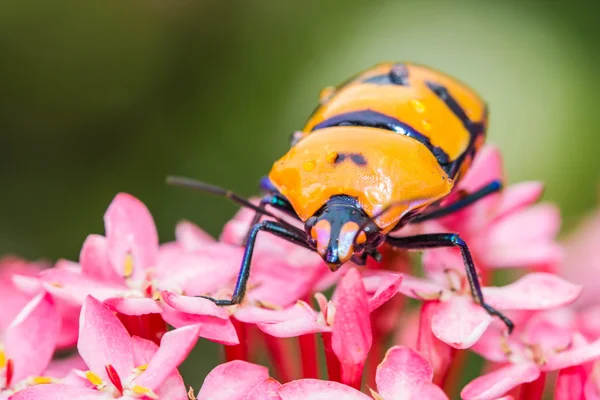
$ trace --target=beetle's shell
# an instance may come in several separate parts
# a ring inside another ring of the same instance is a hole
[[[290,202],[301,219],[305,220],[315,214],[333,195],[347,195],[357,198],[364,211],[369,215],[393,202],[399,202],[404,205],[392,209],[376,222],[382,230],[390,230],[407,212],[420,209],[448,195],[455,184],[470,166],[473,157],[484,141],[487,122],[487,105],[472,89],[455,79],[427,67],[412,64],[382,63],[357,75],[342,85],[322,92],[321,103],[312,114],[302,131],[296,134],[294,144],[288,153],[275,163],[269,177],[273,184]],[[334,154],[342,155],[342,161],[331,162]],[[357,161],[365,161],[364,165],[352,161],[352,154]]]

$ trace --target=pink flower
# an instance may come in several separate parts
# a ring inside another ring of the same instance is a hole
[[[568,279],[580,284],[585,285],[584,291],[574,306],[578,308],[600,304],[600,281],[598,277],[600,273],[600,252],[597,251],[597,245],[600,240],[600,209],[595,211],[585,218],[572,232],[564,242],[566,254],[564,261],[560,264],[559,269],[560,274]]]
[[[59,316],[51,296],[46,293],[41,293],[28,302],[5,329],[4,334],[0,336],[0,395],[7,395],[31,385],[46,382],[50,379],[41,376],[47,368],[54,353],[59,332]]]
[[[425,230],[432,232],[446,231],[459,233],[468,244],[476,263],[483,268],[532,267],[551,266],[559,262],[562,256],[562,249],[556,241],[556,236],[560,227],[560,216],[557,208],[550,204],[533,204],[542,195],[543,185],[538,182],[522,182],[508,187],[499,193],[489,195],[463,210],[442,219],[425,223]],[[488,144],[478,153],[470,170],[459,183],[453,195],[447,198],[446,203],[452,202],[462,193],[472,193],[496,179],[503,180],[502,158],[499,149]],[[446,252],[453,253],[457,260],[461,260],[459,252],[454,249],[445,249]]]
[[[410,297],[431,301],[431,330],[438,339],[458,349],[464,349],[474,345],[494,319],[479,305],[474,303],[466,277],[461,264],[457,264],[453,257],[448,257],[448,253],[432,251],[424,257],[425,269],[430,280],[406,276],[398,291]],[[580,295],[582,288],[566,281],[553,274],[542,272],[529,274],[510,284],[502,287],[484,287],[482,290],[487,303],[498,310],[545,310],[570,304]]]
[[[245,299],[240,305],[224,308],[216,307],[211,301],[197,296],[208,296],[216,298],[230,298],[241,263],[243,248],[241,244],[248,230],[253,214],[250,210],[242,209],[226,225],[218,242],[207,238],[207,234],[189,222],[180,223],[177,227],[177,242],[169,244],[169,263],[178,272],[162,279],[162,285],[168,290],[161,293],[164,301],[163,316],[172,326],[184,326],[191,323],[199,323],[207,316],[220,318],[229,323],[229,316],[244,322],[255,323],[261,322],[259,315],[264,312],[283,309],[310,295],[317,281],[326,273],[330,273],[321,258],[315,253],[276,237],[266,234],[259,236],[253,255],[252,269]],[[234,344],[238,342],[233,330],[234,340],[220,341],[226,344]],[[231,327],[215,327],[222,332],[230,332]],[[184,289],[180,291],[171,288],[177,285]],[[203,265],[202,271],[198,269],[197,265]],[[254,315],[251,319],[247,315]]]
[[[282,310],[241,309],[237,318],[244,321],[255,323],[264,333],[281,338],[305,335],[319,332],[325,334],[326,354],[334,354],[339,366],[330,365],[334,360],[328,359],[329,367],[340,368],[340,381],[353,386],[359,386],[365,361],[372,343],[372,334],[369,314],[396,294],[401,281],[401,275],[383,272],[363,279],[355,268],[350,268],[338,285],[330,302],[320,293],[315,296],[321,308],[321,312],[316,312],[305,302],[299,301],[292,307]],[[373,293],[369,297],[366,293]]]
[[[323,399],[356,400],[368,400],[372,398],[351,387],[340,383],[313,379],[303,379],[290,382],[283,385],[269,377],[267,369],[260,366],[242,361],[233,361],[216,367],[207,377],[198,395],[198,399],[235,400],[242,398],[249,400],[302,400],[306,399],[317,400]],[[407,347],[396,346],[390,349],[377,369],[376,377],[377,391],[371,390],[372,397],[377,400],[396,400],[425,399],[429,400],[448,399],[440,388],[432,383],[433,371],[424,358],[418,353]]]
[[[193,287],[197,282],[218,268],[222,271],[218,275],[221,279],[228,263],[232,264],[232,256],[238,262],[235,254],[225,253],[226,258],[212,259],[211,255],[186,254],[186,258],[172,259],[181,252],[166,247],[161,259],[157,232],[150,212],[139,200],[130,195],[122,193],[116,196],[105,215],[106,236],[89,235],[81,251],[79,264],[59,260],[55,268],[43,271],[41,277],[47,290],[61,298],[82,303],[87,295],[92,295],[123,315],[123,320],[131,332],[158,342],[167,325],[150,316],[173,310],[162,302],[163,288],[180,292]],[[203,337],[226,343],[237,343],[237,338],[224,310],[207,303],[208,314],[193,323],[204,323],[207,327],[201,333]],[[137,329],[139,319],[144,329]]]
[[[31,263],[16,257],[4,257],[0,262],[0,305],[0,336],[17,315],[24,308],[27,303],[44,290],[37,277],[40,271],[47,266],[42,263]],[[77,323],[79,312],[79,307],[59,299],[54,299],[54,305],[59,314],[60,324],[60,332],[56,344],[58,348],[66,348],[74,345],[77,340]]]
[[[572,330],[571,323],[562,323],[556,311],[536,314],[526,322],[519,324],[513,334],[508,337],[504,336],[500,330],[490,329],[472,349],[490,361],[506,365],[501,367],[490,373],[477,378],[471,382],[462,390],[461,395],[464,400],[477,400],[496,399],[516,387],[522,385],[528,389],[538,391],[543,388],[545,373],[557,370],[564,374],[562,370],[583,365],[600,357],[600,339],[589,344],[578,332]]]
[[[187,399],[186,389],[176,368],[187,356],[195,344],[199,334],[200,326],[190,326],[168,332],[163,336],[159,347],[150,341],[136,337],[132,337],[118,319],[108,308],[89,295],[85,300],[81,313],[78,349],[89,370],[80,374],[79,382],[74,380],[68,384],[49,384],[32,387],[19,392],[10,400],[53,399],[51,400],[120,398],[127,399],[142,398],[183,400]]]

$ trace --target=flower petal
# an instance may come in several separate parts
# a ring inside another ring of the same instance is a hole
[[[313,379],[301,379],[284,384],[279,388],[278,393],[282,400],[329,400],[333,399],[340,400],[372,400],[370,397],[350,387],[337,382],[329,381],[324,381]]]
[[[129,376],[134,365],[133,361],[131,337],[120,321],[108,308],[92,297],[88,295],[81,310],[80,323],[80,334],[78,342],[78,351],[91,371],[99,375],[104,379],[108,378],[104,368],[108,364],[112,365],[121,377]]]
[[[181,296],[175,294],[168,291],[162,291],[161,294],[164,301],[175,309],[182,312],[191,314],[212,316],[223,319],[229,319],[229,314],[226,308],[220,307],[211,301],[207,299],[199,297]]]
[[[39,292],[38,288],[31,292],[25,293],[14,280],[15,276],[20,276],[33,278],[37,276],[41,269],[41,265],[30,263],[18,258],[10,256],[5,256],[0,261],[0,304],[2,304],[2,309],[0,313],[0,332],[3,332],[15,317],[28,302]]]
[[[148,209],[140,200],[126,193],[119,193],[113,200],[105,214],[104,218],[108,249],[109,260],[118,275],[123,276],[127,275],[131,272],[135,279],[142,279],[146,269],[155,266],[158,258],[158,251],[159,247],[158,236],[153,219]],[[127,271],[125,266],[127,255],[131,255],[133,259],[133,271]]]
[[[498,203],[496,205],[495,218],[500,218],[508,214],[518,210],[536,202],[541,196],[544,190],[544,186],[543,182],[533,181],[527,182],[520,182],[509,186],[503,191]]]
[[[423,384],[431,384],[433,377],[433,369],[422,355],[407,347],[403,346],[394,346],[388,350],[383,361],[377,366],[376,379],[378,392],[384,399],[410,399],[412,394],[417,392]]]
[[[196,225],[188,221],[181,221],[176,226],[175,233],[176,241],[187,251],[201,250],[204,246],[215,243],[215,239],[209,234]]]
[[[587,379],[587,373],[585,367],[581,366],[575,366],[573,367],[566,368],[559,370],[555,391],[555,400],[573,400],[586,399],[584,392],[584,386]]]
[[[264,322],[257,322],[258,328],[269,335],[282,338],[293,337],[311,333],[322,332],[330,332],[331,328],[324,323],[319,323],[318,319],[320,315],[315,312],[307,303],[300,301],[293,306],[281,311],[275,311],[261,310],[257,308],[253,308],[256,314],[253,317],[256,322],[260,316]],[[249,322],[252,321],[247,314],[242,318],[238,317],[238,312],[235,316],[242,321]]]
[[[268,371],[265,367],[243,361],[237,360],[216,366],[206,377],[197,397],[200,400],[210,399],[211,400],[235,400],[244,399],[249,392],[270,377]]]
[[[113,282],[116,284],[122,284],[123,280],[123,276],[118,274],[111,266],[108,257],[108,243],[106,237],[93,234],[88,236],[83,245],[81,250],[79,259],[81,267],[81,274],[91,279],[109,282]]]
[[[271,378],[268,378],[253,389],[250,392],[245,400],[281,400],[281,398],[277,392],[281,385],[279,382]]]
[[[352,383],[362,375],[362,370],[372,344],[372,334],[368,301],[366,292],[360,274],[357,269],[351,268],[342,279],[336,288],[335,313],[332,331],[332,348],[342,366],[342,382],[347,383]]]
[[[171,373],[158,388],[153,391],[161,398],[177,400],[188,400],[187,390],[183,381],[178,371],[175,368]],[[149,364],[154,356],[157,352],[159,347],[153,342],[149,340],[134,336],[132,339],[134,358],[134,365],[139,366]]]
[[[88,369],[83,359],[77,354],[74,354],[66,358],[53,360],[45,371],[43,375],[55,378],[65,378],[68,374],[74,370],[83,370]]]
[[[8,358],[12,359],[14,364],[14,372],[12,381],[16,383],[29,376],[40,375],[49,364],[55,350],[60,326],[60,318],[51,296],[47,293],[40,293],[26,305],[7,328],[4,341]]]
[[[106,395],[103,393],[95,390],[84,388],[78,388],[62,384],[47,384],[43,385],[36,385],[17,392],[10,397],[10,400],[71,400],[75,399],[80,400],[97,400],[106,399]]]
[[[240,267],[244,249],[221,243],[215,243],[205,246],[201,251],[187,252],[180,252],[167,262],[159,265],[155,271],[160,290],[167,290],[177,293],[184,293],[189,296],[206,295],[214,293],[226,287],[234,286],[231,282],[237,277]]]
[[[388,301],[390,299],[397,293],[402,281],[402,274],[397,274],[377,271],[372,274],[363,277],[363,283],[367,293],[373,293],[368,302],[370,312],[372,312]]]
[[[540,376],[540,369],[534,364],[530,363],[510,365],[501,368],[491,373],[478,377],[465,386],[461,393],[462,400],[493,400],[504,395],[505,393],[522,384],[535,381]]]
[[[399,288],[399,292],[409,297],[420,300],[423,299],[439,298],[445,289],[444,287],[433,282],[423,279],[404,274],[402,280],[402,282]]]
[[[576,300],[582,291],[583,287],[569,282],[554,274],[540,272],[538,273],[531,273],[508,285],[501,287],[487,287],[483,288],[483,293],[488,304],[496,308],[504,310],[538,310],[555,308],[569,304]]]
[[[162,315],[163,319],[169,324],[176,328],[191,325],[201,324],[201,328],[199,336],[207,339],[213,341],[227,345],[232,345],[239,344],[239,340],[235,328],[230,319],[223,319],[210,316],[185,313],[178,311],[166,304],[165,303]]]
[[[494,223],[487,232],[485,238],[487,251],[481,254],[487,264],[497,267],[519,267],[543,264],[551,264],[560,261],[562,254],[562,248],[554,241],[560,227],[560,215],[558,210],[555,206],[548,204],[539,204],[510,215]]]
[[[452,360],[455,352],[454,348],[443,342],[433,335],[431,324],[431,320],[434,313],[438,306],[438,302],[430,301],[425,301],[421,307],[417,341],[416,349],[425,357],[433,368],[436,383],[445,376]]]
[[[442,341],[457,349],[464,349],[472,346],[480,338],[492,321],[492,317],[481,307],[477,305],[467,296],[452,296],[448,301],[440,302],[437,308],[432,315],[432,330],[435,336]]]
[[[81,271],[71,269],[54,267],[54,268],[45,270],[40,273],[40,277],[43,283],[45,289],[54,295],[69,301],[76,301],[81,305],[89,294],[98,299],[103,300],[112,297],[117,297],[127,289],[123,281],[120,285],[113,283],[101,282],[82,274]]]
[[[155,313],[162,313],[162,308],[158,305],[156,301],[150,298],[121,298],[113,297],[105,300],[103,303],[112,309],[126,315],[137,316]]]
[[[600,338],[592,343],[547,356],[546,364],[541,368],[545,371],[549,371],[561,369],[584,364],[590,361],[600,358]]]
[[[201,329],[200,325],[191,325],[167,332],[161,339],[160,347],[149,363],[146,370],[134,381],[139,385],[154,390],[158,388],[170,374],[174,372],[187,356],[196,343]]]

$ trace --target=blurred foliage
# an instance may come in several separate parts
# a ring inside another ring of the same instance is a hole
[[[468,82],[489,101],[491,112],[490,141],[503,148],[510,180],[539,179],[547,183],[546,199],[559,203],[568,226],[595,204],[600,173],[597,98],[600,84],[595,73],[599,63],[597,14],[591,1],[475,0],[276,1],[272,0],[85,2],[74,0],[5,0],[0,5],[0,171],[2,183],[0,202],[0,252],[14,252],[29,258],[76,258],[86,234],[103,232],[102,214],[116,193],[124,190],[144,200],[154,215],[163,241],[172,240],[174,223],[183,218],[193,220],[215,235],[235,208],[226,201],[164,186],[164,177],[169,174],[187,175],[228,187],[248,196],[256,192],[256,182],[287,149],[290,133],[301,126],[315,104],[320,88],[339,82],[359,70],[383,60],[410,60],[435,67]],[[187,382],[194,383],[216,363],[215,348],[198,347],[197,365],[187,365]]]

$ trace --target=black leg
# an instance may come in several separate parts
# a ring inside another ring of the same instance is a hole
[[[258,207],[262,209],[265,209],[267,205],[282,211],[291,216],[299,220],[299,218],[291,205],[287,199],[278,193],[271,193],[264,196],[261,200]],[[252,227],[256,225],[260,221],[262,214],[256,212],[249,226],[248,232],[242,244],[243,245],[247,244]]]
[[[458,247],[461,251],[472,295],[476,303],[480,304],[490,315],[499,317],[507,327],[510,334],[514,327],[513,322],[497,310],[485,303],[477,274],[472,257],[467,245],[459,235],[447,233],[441,233],[439,234],[428,234],[397,238],[391,237],[386,237],[386,242],[396,248],[409,249],[421,249],[445,247]]]
[[[307,241],[306,235],[302,230],[286,226],[274,221],[262,221],[251,228],[242,261],[240,270],[231,300],[220,300],[205,296],[200,296],[208,299],[220,306],[226,306],[238,304],[243,300],[245,294],[247,282],[250,274],[250,267],[254,248],[257,236],[260,231],[268,232],[304,247],[311,249]]]
[[[502,189],[502,184],[500,180],[495,180],[474,192],[468,194],[464,197],[452,203],[430,212],[426,212],[423,214],[419,214],[410,219],[409,223],[418,223],[446,216],[467,207],[486,196],[499,191]]]

